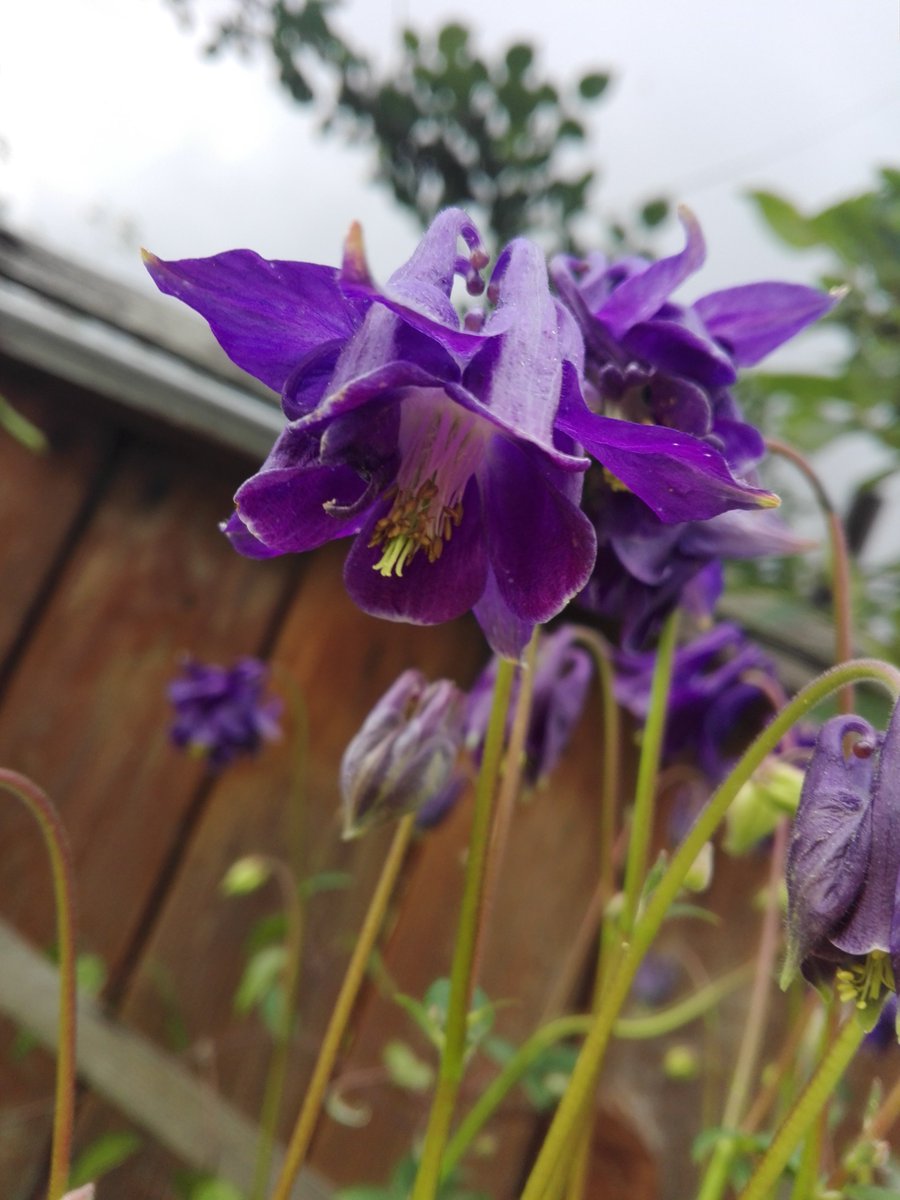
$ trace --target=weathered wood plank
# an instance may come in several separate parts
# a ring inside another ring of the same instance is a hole
[[[289,671],[298,684],[309,708],[308,814],[305,855],[308,872],[338,869],[352,873],[349,887],[314,897],[309,906],[300,1007],[300,1027],[295,1042],[287,1098],[288,1122],[296,1109],[340,981],[347,955],[381,865],[391,831],[377,831],[358,843],[343,843],[339,837],[337,771],[342,751],[373,703],[405,666],[418,665],[431,676],[458,671],[471,678],[482,649],[468,621],[439,629],[417,629],[373,620],[358,611],[346,597],[340,576],[345,547],[338,544],[312,554],[272,660]],[[268,1040],[255,1020],[236,1016],[232,1000],[244,961],[244,944],[256,920],[280,905],[276,890],[240,900],[223,900],[217,889],[223,874],[235,858],[250,852],[287,854],[287,816],[292,780],[291,745],[268,747],[263,760],[222,776],[202,817],[122,1009],[124,1021],[157,1039],[166,1037],[167,1009],[155,980],[162,969],[172,982],[180,1015],[191,1039],[209,1046],[221,1092],[248,1114],[258,1113],[268,1055]],[[81,1136],[89,1139],[102,1124],[103,1114],[95,1112],[82,1125]],[[119,1188],[128,1195],[131,1177],[127,1165],[115,1176]]]
[[[24,623],[51,579],[52,573],[74,534],[84,508],[105,471],[112,440],[112,430],[97,428],[62,401],[59,383],[26,378],[7,363],[0,363],[0,393],[47,434],[51,449],[45,454],[34,454],[0,430],[0,660],[0,680],[5,675],[8,658],[22,635]]]
[[[257,1140],[257,1127],[176,1060],[145,1039],[108,1019],[97,1003],[81,995],[78,1006],[78,1077],[191,1167],[214,1173],[246,1190],[252,1182]],[[54,1052],[57,1045],[58,971],[0,920],[0,1011],[37,1037],[42,1045]],[[295,1200],[326,1200],[329,1188],[314,1172],[305,1171],[294,1190]]]
[[[216,522],[230,510],[230,493],[242,474],[239,464],[196,463],[194,451],[135,445],[125,453],[74,553],[70,556],[17,667],[0,707],[0,762],[36,778],[56,802],[71,835],[79,893],[82,945],[101,955],[115,975],[125,961],[199,793],[203,768],[179,760],[167,744],[164,688],[182,650],[219,662],[261,648],[294,571],[289,563],[256,564],[240,559],[216,530]],[[0,908],[36,945],[49,945],[53,935],[51,895],[41,842],[15,804],[0,808]],[[38,1054],[16,1068],[7,1062],[8,1035],[2,1049],[2,1103],[6,1109],[25,1108],[50,1094],[50,1073]],[[6,1161],[23,1163],[23,1147],[11,1135],[0,1142],[0,1178]],[[23,1129],[25,1161],[42,1143],[42,1120]]]

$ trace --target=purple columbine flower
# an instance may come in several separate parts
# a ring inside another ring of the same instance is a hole
[[[792,834],[787,866],[788,910],[788,949],[782,980],[787,983],[799,969],[810,982],[826,985],[834,979],[841,999],[852,999],[875,1023],[885,992],[895,992],[900,974],[900,912],[897,905],[900,882],[900,709],[897,705],[883,736],[859,716],[838,716],[824,723],[809,765]]]
[[[551,774],[566,748],[587,701],[593,669],[591,654],[578,640],[577,629],[565,625],[542,637],[537,650],[530,717],[526,734],[524,780],[530,787],[539,784]],[[466,718],[466,742],[476,758],[480,757],[487,731],[498,664],[496,657],[490,661],[473,686],[469,694]],[[510,704],[509,724],[514,711],[519,684],[518,678],[514,683]]]
[[[182,665],[181,674],[168,685],[167,695],[175,710],[175,719],[170,729],[171,739],[175,745],[207,760],[212,769],[220,769],[241,755],[258,751],[264,741],[280,737],[281,701],[275,697],[263,697],[269,673],[266,665],[255,658],[246,657],[238,660],[232,668],[203,664],[187,657]]]
[[[355,837],[373,825],[392,820],[408,812],[416,812],[419,827],[430,827],[438,823],[459,797],[466,780],[458,764],[463,741],[464,693],[447,679],[429,683],[419,670],[405,671],[376,704],[344,753],[340,775],[344,837]]]
[[[585,260],[556,258],[550,272],[563,300],[574,315],[585,340],[585,406],[570,405],[561,413],[560,423],[603,467],[591,471],[585,489],[585,508],[597,527],[599,551],[595,572],[583,598],[596,612],[622,621],[624,643],[635,649],[656,631],[692,579],[711,565],[703,585],[709,597],[720,587],[715,568],[719,558],[789,553],[803,548],[772,515],[752,510],[777,504],[776,497],[756,487],[755,467],[765,452],[761,434],[745,421],[730,390],[739,368],[754,364],[833,306],[834,298],[798,284],[758,283],[709,294],[689,306],[672,303],[670,294],[703,264],[706,250],[698,223],[686,209],[681,212],[687,243],[681,252],[653,263],[637,257],[610,262],[598,253]]]
[[[468,215],[452,208],[437,216],[412,256],[380,290],[371,280],[357,226],[350,232],[340,270],[305,263],[269,262],[244,249],[204,259],[166,262],[147,255],[147,267],[159,287],[201,312],[231,359],[281,394],[287,425],[263,467],[236,492],[236,513],[223,528],[239,551],[255,558],[304,551],[339,537],[355,537],[344,568],[346,584],[355,603],[373,615],[423,624],[440,623],[473,609],[495,652],[518,658],[535,624],[549,620],[585,585],[597,553],[594,529],[579,507],[586,459],[570,436],[554,427],[562,396],[578,394],[583,348],[571,316],[549,293],[546,266],[538,247],[520,238],[501,253],[487,290],[488,311],[470,313],[462,323],[450,299],[457,275],[477,294],[488,258]]]
[[[771,661],[737,626],[723,622],[678,649],[675,654],[663,753],[665,760],[681,754],[690,754],[710,780],[716,782],[726,775],[734,760],[784,696]],[[647,719],[656,653],[620,651],[616,656],[615,694],[620,704],[641,721]]]

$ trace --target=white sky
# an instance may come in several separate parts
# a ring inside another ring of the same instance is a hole
[[[135,282],[143,278],[135,250],[143,242],[165,257],[194,256],[245,244],[271,256],[334,262],[351,219],[362,218],[372,261],[382,276],[410,251],[417,233],[411,219],[397,212],[385,193],[368,183],[370,155],[316,135],[310,115],[281,95],[268,62],[203,61],[162,0],[9,0],[0,7],[0,133],[7,147],[0,167],[0,200],[9,221]],[[711,255],[696,292],[774,274],[800,279],[812,277],[814,259],[783,255],[764,234],[740,192],[752,186],[779,189],[806,208],[872,185],[875,165],[900,161],[900,59],[897,0],[521,0],[514,9],[498,0],[349,0],[342,20],[348,36],[387,58],[404,21],[425,27],[456,17],[474,26],[486,47],[497,49],[519,36],[537,41],[545,68],[558,78],[595,67],[613,71],[614,87],[596,109],[595,142],[602,179],[594,197],[598,217],[631,212],[638,203],[663,191],[695,208],[707,235]]]

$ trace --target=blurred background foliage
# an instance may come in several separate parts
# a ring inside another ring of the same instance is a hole
[[[376,177],[389,187],[395,199],[425,227],[441,207],[467,205],[499,247],[517,235],[533,236],[548,251],[579,249],[576,230],[589,219],[589,196],[597,178],[595,153],[588,145],[587,115],[608,91],[610,73],[596,68],[563,83],[552,82],[540,70],[538,54],[533,44],[519,40],[492,58],[481,54],[469,29],[457,22],[447,23],[435,33],[406,28],[400,33],[396,61],[385,69],[343,38],[333,20],[340,0],[229,0],[214,18],[204,14],[200,0],[168,0],[190,27],[204,21],[205,53],[214,56],[230,50],[246,57],[259,52],[274,65],[280,83],[297,103],[312,107],[324,132],[339,135],[352,144],[371,145],[377,157]],[[669,210],[664,200],[650,199],[637,220],[645,229],[661,222]],[[627,237],[623,225],[610,231],[617,241]]]
[[[520,233],[533,237],[549,252],[602,247],[611,254],[640,251],[671,212],[667,197],[651,198],[636,212],[604,226],[593,215],[598,156],[588,121],[610,86],[611,74],[599,67],[560,84],[543,75],[535,45],[519,40],[493,58],[480,53],[470,30],[454,21],[431,33],[406,27],[400,34],[394,62],[384,68],[347,40],[334,20],[341,0],[222,0],[213,15],[202,0],[167,0],[190,29],[202,24],[205,54],[261,55],[273,65],[280,83],[297,103],[309,106],[324,133],[373,148],[376,176],[424,227],[444,205],[468,206],[497,247]],[[865,549],[874,524],[881,516],[883,485],[900,466],[900,170],[883,169],[874,189],[806,216],[786,198],[760,190],[750,198],[774,237],[797,251],[814,251],[827,263],[820,284],[846,292],[825,323],[839,333],[839,362],[825,373],[758,371],[747,375],[740,392],[749,417],[769,434],[814,453],[841,439],[869,437],[864,459],[880,464],[858,486],[844,514],[855,565],[856,598],[865,649],[900,657],[900,536],[890,561],[866,568]],[[822,554],[731,565],[731,604],[735,593],[766,593],[771,601],[760,621],[801,619],[811,601],[821,608],[826,623],[830,601]],[[785,471],[777,484],[788,496],[787,510],[804,503],[805,486]]]

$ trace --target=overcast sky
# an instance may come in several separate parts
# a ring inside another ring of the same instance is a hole
[[[203,61],[163,0],[9,0],[0,7],[0,133],[6,146],[0,167],[0,197],[7,220],[133,281],[142,278],[135,250],[144,243],[164,256],[193,256],[248,245],[269,256],[334,262],[349,221],[363,219],[371,258],[380,275],[388,272],[414,245],[416,229],[369,180],[370,155],[319,137],[307,112],[290,103],[273,81],[269,62]],[[520,1],[516,7],[492,0],[349,0],[341,17],[347,36],[388,59],[399,27],[409,21],[424,29],[455,17],[472,25],[486,48],[497,50],[519,36],[534,40],[542,50],[544,67],[559,79],[593,67],[611,70],[615,86],[596,110],[593,133],[602,179],[595,198],[597,215],[623,214],[661,191],[693,207],[706,231],[710,254],[698,291],[773,274],[807,279],[816,265],[807,257],[784,256],[763,233],[741,193],[758,185],[780,190],[811,207],[872,185],[876,165],[900,161],[900,65],[897,0],[586,0]],[[206,11],[216,11],[216,0],[200,0]]]

